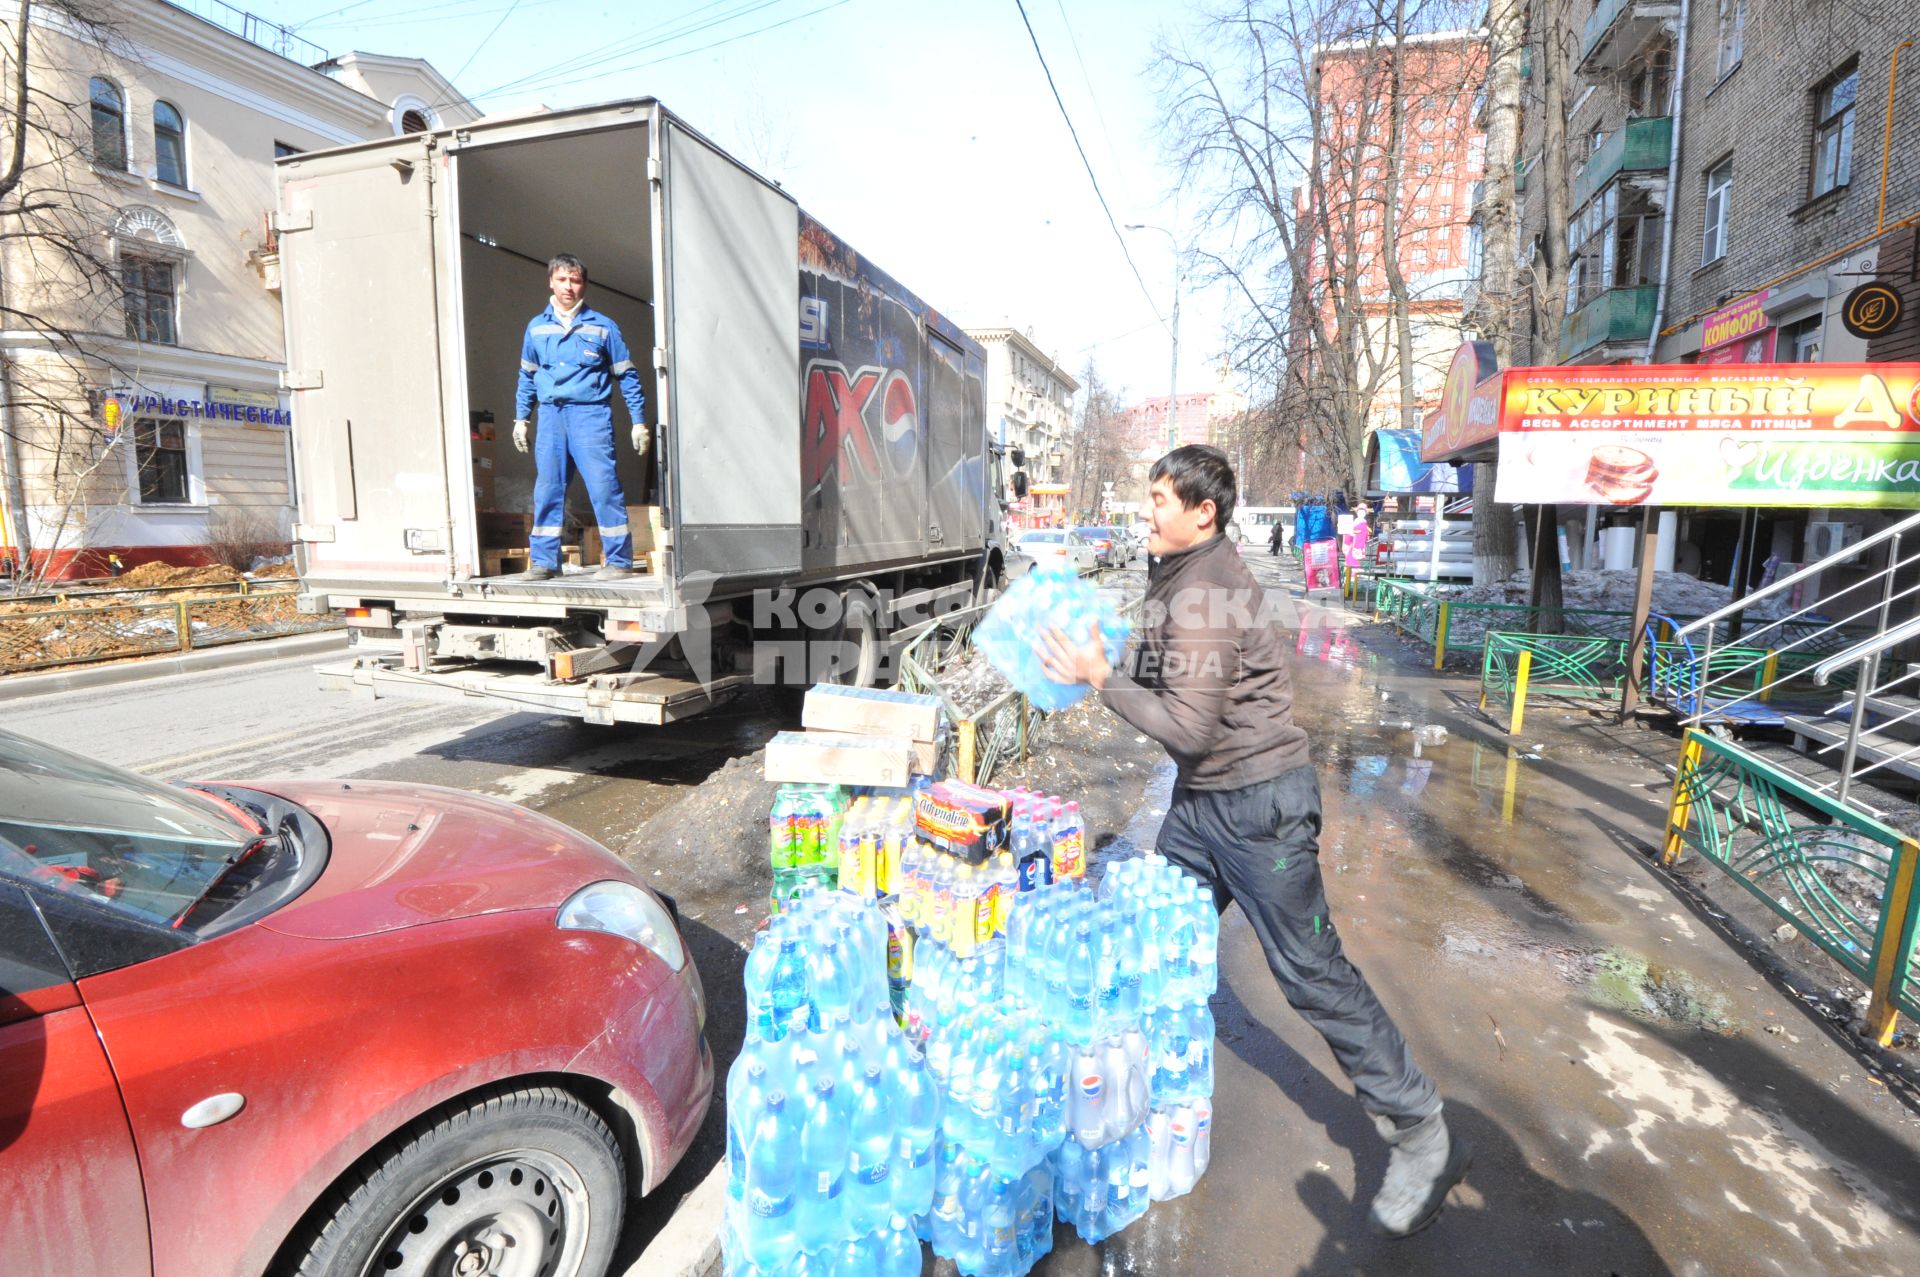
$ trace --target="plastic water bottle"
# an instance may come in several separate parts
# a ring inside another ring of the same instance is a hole
[[[897,1214],[891,1218],[887,1231],[881,1237],[874,1270],[877,1277],[922,1277],[924,1259],[920,1240],[915,1234],[907,1218]]]
[[[764,1112],[750,1145],[747,1167],[745,1193],[746,1210],[740,1232],[747,1259],[758,1267],[775,1272],[789,1259],[797,1244],[795,1229],[801,1173],[800,1133],[789,1112],[787,1095],[779,1090],[768,1095]]]
[[[1202,1001],[1194,1004],[1188,1011],[1185,1086],[1188,1098],[1210,1097],[1213,1091],[1215,1023],[1208,1003]]]
[[[1211,1124],[1213,1112],[1210,1099],[1204,1097],[1195,1101],[1193,1108],[1195,1119],[1193,1153],[1195,1180],[1203,1175],[1210,1161]]]
[[[1147,1126],[1150,1142],[1149,1169],[1149,1192],[1152,1202],[1167,1201],[1171,1195],[1169,1174],[1171,1153],[1171,1116],[1166,1110],[1156,1109],[1149,1116]]]
[[[1094,1039],[1098,990],[1097,958],[1093,946],[1090,927],[1084,920],[1076,927],[1075,940],[1066,962],[1064,980],[1068,998],[1065,1027],[1068,1037],[1076,1043],[1090,1042]]]
[[[983,1194],[981,1271],[985,1277],[1013,1277],[1017,1252],[1017,1186],[1012,1178],[996,1174],[989,1174]]]
[[[1195,1148],[1195,1112],[1190,1106],[1180,1105],[1172,1110],[1170,1117],[1170,1158],[1168,1170],[1168,1184],[1170,1197],[1179,1197],[1191,1191],[1197,1179]]]
[[[1083,1146],[1090,1149],[1099,1146],[1105,1139],[1107,1084],[1102,1069],[1103,1061],[1100,1053],[1087,1045],[1076,1049],[1073,1054],[1068,1103],[1068,1122],[1070,1135]]]
[[[839,1013],[844,1011],[850,1019],[854,1009],[853,983],[856,976],[849,965],[850,955],[843,955],[839,943],[834,939],[815,946],[808,984],[813,1006],[810,1026],[815,1032],[823,1031]]]
[[[768,981],[770,1012],[768,1039],[774,1042],[785,1036],[800,1013],[809,1011],[808,978],[805,959],[798,941],[784,937],[776,946],[773,967]]]
[[[1077,802],[1067,802],[1063,808],[1055,804],[1051,824],[1051,853],[1055,878],[1079,881],[1086,873],[1085,834]]]
[[[878,1064],[869,1065],[863,1076],[864,1084],[855,1107],[850,1135],[849,1170],[851,1177],[848,1222],[853,1232],[864,1235],[882,1228],[894,1212],[890,1174],[893,1140],[885,1078]]]
[[[799,1249],[811,1251],[837,1242],[847,1232],[847,1204],[844,1193],[849,1156],[850,1133],[843,1099],[837,1095],[835,1084],[829,1077],[816,1082],[801,1132],[801,1188],[795,1240]]]
[[[1195,884],[1196,915],[1196,935],[1194,951],[1196,997],[1206,998],[1218,991],[1218,955],[1220,916],[1211,893]]]

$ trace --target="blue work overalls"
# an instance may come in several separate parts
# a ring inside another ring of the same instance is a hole
[[[523,340],[516,400],[516,420],[526,420],[536,399],[540,410],[533,452],[537,466],[530,550],[532,565],[557,570],[564,527],[565,496],[576,470],[585,483],[603,544],[605,564],[617,567],[632,566],[632,543],[623,492],[617,473],[611,402],[613,381],[617,378],[634,423],[644,423],[644,401],[639,374],[616,323],[582,303],[566,323],[551,305],[529,323]]]

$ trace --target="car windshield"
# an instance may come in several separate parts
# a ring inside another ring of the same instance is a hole
[[[1074,530],[1082,538],[1101,540],[1110,539],[1110,533],[1108,529],[1097,527],[1082,527]]]
[[[269,842],[263,827],[226,799],[173,787],[4,731],[0,731],[0,871],[102,900],[152,923],[175,927],[239,863]]]
[[[1066,540],[1066,534],[1059,532],[1036,532],[1024,535],[1020,540],[1020,544],[1063,544]]]

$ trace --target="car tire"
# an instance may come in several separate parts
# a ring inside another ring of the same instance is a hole
[[[360,1277],[371,1272],[408,1276],[458,1271],[463,1261],[478,1272],[526,1273],[531,1277],[603,1277],[620,1232],[627,1193],[624,1160],[617,1136],[591,1108],[570,1093],[553,1087],[500,1088],[416,1121],[334,1187],[320,1205],[294,1272],[297,1277]],[[494,1257],[508,1258],[507,1267],[495,1268]]]

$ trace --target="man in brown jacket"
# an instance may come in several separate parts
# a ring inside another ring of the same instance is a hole
[[[1363,976],[1345,956],[1325,900],[1318,854],[1322,804],[1305,733],[1291,719],[1292,690],[1281,639],[1265,612],[1265,592],[1220,531],[1235,509],[1235,478],[1223,451],[1191,444],[1161,457],[1150,473],[1149,577],[1142,624],[1125,671],[1109,667],[1101,645],[1053,632],[1043,641],[1042,662],[1057,682],[1091,684],[1113,712],[1166,747],[1179,772],[1156,850],[1212,888],[1218,909],[1238,900],[1263,945],[1270,968],[1289,1003],[1324,1037],[1390,1148],[1388,1170],[1370,1211],[1375,1228],[1392,1237],[1406,1236],[1430,1224],[1468,1167],[1472,1150],[1445,1128],[1440,1098]]]

